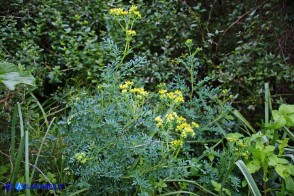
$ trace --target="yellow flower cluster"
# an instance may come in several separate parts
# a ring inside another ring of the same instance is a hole
[[[131,6],[129,10],[130,11],[126,11],[121,8],[116,8],[110,9],[109,14],[115,16],[124,16],[130,14],[131,16],[135,16],[139,18],[141,18],[141,15],[139,11],[138,10],[137,6]]]
[[[159,116],[158,115],[155,119],[156,125],[158,127],[160,127],[163,123],[163,119]]]
[[[176,112],[171,112],[167,114],[166,113],[165,118],[167,123],[169,123],[173,121],[176,123],[176,131],[180,132],[181,134],[181,138],[185,139],[186,138],[189,136],[194,137],[195,135],[195,133],[192,128],[199,128],[199,124],[193,122],[190,124],[188,124],[186,119],[184,117],[180,116],[178,116]],[[158,127],[162,126],[164,122],[160,115],[155,118],[156,126]]]
[[[148,96],[148,92],[145,91],[144,88],[140,87],[142,88],[134,88],[130,90],[131,93],[135,93],[141,96],[146,97]]]
[[[143,89],[145,88],[140,87],[142,88],[130,88],[132,87],[134,83],[129,81],[127,81],[123,84],[122,84],[119,86],[123,94],[127,93],[129,91],[131,93],[132,93],[136,94],[138,98],[140,98],[147,97],[148,96],[148,92]]]
[[[136,35],[136,31],[132,30],[127,30],[126,33],[128,36],[135,36]]]
[[[162,99],[168,99],[172,101],[177,104],[179,103],[183,103],[184,102],[184,98],[182,92],[178,90],[176,90],[173,92],[171,92],[167,93],[167,90],[165,90],[161,89],[159,92],[161,100]]]
[[[138,17],[139,18],[141,18],[141,15],[139,11],[138,10],[137,6],[133,6],[135,5],[131,6],[129,10],[129,14],[132,14]]]
[[[121,16],[129,14],[127,13],[129,12],[125,11],[121,8],[112,8],[114,9],[110,9],[109,13],[111,14],[109,15],[117,16]]]
[[[181,138],[187,138],[187,136],[190,136],[194,137],[195,135],[195,133],[192,128],[191,125],[185,122],[186,123],[183,123],[179,125],[176,127],[176,131],[182,132],[181,133]]]
[[[123,84],[122,84],[119,86],[122,91],[123,95],[124,94],[126,93],[129,88],[130,90],[131,86],[135,83],[128,81],[127,81]]]
[[[75,154],[75,159],[77,159],[77,161],[83,164],[86,163],[87,159],[88,160],[85,153],[83,152]]]
[[[176,112],[173,112],[171,113],[166,114],[165,119],[166,117],[167,122],[170,122],[179,117],[177,116]]]
[[[199,128],[199,124],[194,122],[192,122],[192,126],[195,128]]]
[[[179,148],[183,146],[183,141],[181,140],[175,140],[171,142],[171,144],[172,148],[176,149]]]

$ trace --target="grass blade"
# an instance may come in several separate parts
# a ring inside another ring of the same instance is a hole
[[[14,109],[12,120],[11,135],[11,145],[10,154],[11,160],[10,158],[11,166],[11,171],[12,173],[14,166],[13,168],[13,163],[15,159],[15,134],[17,114],[18,110],[17,112],[17,106],[15,106]]]
[[[239,111],[235,110],[234,109],[233,113],[236,117],[242,121],[253,133],[256,133],[256,131],[250,124],[243,116]]]
[[[177,179],[171,179],[167,180],[163,180],[166,182],[184,182],[189,183],[195,185],[202,191],[210,194],[211,195],[216,196],[218,195],[214,193],[204,187],[196,182],[191,180]],[[165,195],[169,194],[167,193],[168,194],[163,194]],[[172,192],[175,193],[177,192]]]
[[[20,123],[20,130],[21,138],[18,152],[17,157],[15,161],[15,165],[13,169],[12,176],[11,174],[10,182],[14,185],[15,185],[17,178],[18,171],[20,166],[21,161],[22,163],[22,159],[24,148],[24,129],[22,113],[20,104],[18,102],[17,105],[18,111]],[[14,189],[13,189],[7,194],[10,196],[10,195],[14,195]]]
[[[25,180],[27,185],[30,185],[29,172],[29,139],[28,135],[29,137],[28,131],[25,131]],[[30,196],[30,189],[26,189],[25,192],[26,190],[26,196]]]
[[[236,164],[240,170],[243,174],[254,195],[257,196],[261,196],[261,194],[255,182],[246,166],[242,160],[238,160],[236,163]]]
[[[33,176],[34,178],[35,167],[37,167],[38,161],[42,148],[47,136],[50,129],[55,119],[55,116],[50,123],[44,136],[39,149],[37,155],[34,165],[35,166],[32,171],[31,176],[30,182],[32,182]]]
[[[43,115],[45,122],[48,128],[49,125],[49,122],[47,118],[47,116],[42,106],[36,97],[31,93],[30,93],[32,97],[36,100],[36,102],[40,109]]]

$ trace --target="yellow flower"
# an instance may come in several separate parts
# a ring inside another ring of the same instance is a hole
[[[185,121],[187,120],[183,117],[181,116],[177,118],[177,123],[179,124],[187,122]]]
[[[109,13],[111,14],[109,15],[117,16],[121,16],[129,14],[127,13],[129,12],[125,11],[121,8],[112,8],[114,9],[110,9]]]
[[[123,90],[125,90],[129,89],[134,83],[129,81],[127,81],[123,84],[120,84],[119,86],[122,91],[123,91],[125,92],[123,93],[127,92]]]
[[[165,97],[165,94],[163,94],[159,97],[161,98],[162,98],[162,99],[166,97],[170,100],[177,104],[177,103],[181,103],[184,102],[184,99],[181,91],[177,90],[176,91],[167,93]]]
[[[136,15],[139,19],[140,18],[142,17],[139,11],[135,11],[133,12],[135,16]]]
[[[167,120],[167,122],[172,122],[170,121],[174,120],[173,114],[171,113],[170,113],[165,116]]]
[[[133,88],[135,89],[131,89],[130,92],[133,93],[138,93],[136,94],[140,95],[144,97],[147,97],[148,96],[148,92],[145,91],[144,88]]]
[[[191,125],[185,122],[186,123],[183,123],[179,125],[176,127],[176,131],[182,132],[181,133],[181,137],[183,138],[187,138],[187,136],[193,136],[191,137],[195,136],[195,133],[191,127]]]
[[[135,36],[136,35],[136,31],[132,30],[128,30],[127,29],[126,34],[130,36]]]
[[[129,12],[132,12],[137,11],[137,6],[132,5],[129,10]]]
[[[167,91],[168,90],[161,89],[160,91],[159,89],[159,94],[161,94],[161,95],[166,93]]]
[[[137,6],[133,6],[135,5],[131,6],[129,10],[129,14],[133,14],[139,18],[141,18],[141,15],[139,11],[138,10]]]
[[[192,126],[195,128],[199,128],[199,124],[194,122],[192,122]]]
[[[86,163],[87,159],[88,160],[85,153],[83,152],[79,153],[76,153],[75,155],[75,159],[77,159],[77,161],[83,164]]]
[[[176,112],[174,112],[166,114],[165,118],[167,119],[167,122],[171,122],[172,121],[176,118],[178,118],[178,114],[177,116]]]
[[[161,117],[159,116],[158,115],[155,119],[156,125],[158,127],[162,125],[163,123],[163,121]]]
[[[172,148],[176,149],[179,148],[183,146],[183,141],[181,140],[175,140],[171,142],[171,144]]]

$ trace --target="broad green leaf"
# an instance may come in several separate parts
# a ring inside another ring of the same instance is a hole
[[[286,126],[289,127],[294,127],[294,113],[292,114],[291,114],[287,116],[284,117],[286,121]]]
[[[276,166],[278,164],[276,160],[275,161],[275,156],[277,155],[273,155],[267,158],[269,159],[268,164],[270,166]]]
[[[274,124],[272,124],[272,128],[274,129],[278,129],[286,125],[286,121],[284,117],[283,118],[283,114],[282,116],[279,112],[280,111],[274,110],[273,109],[272,114],[274,120]]]
[[[281,158],[280,159],[277,155],[273,154],[272,156],[268,157],[269,158],[269,162],[268,164],[272,166],[276,166],[278,164],[287,164],[289,163],[288,160]]]
[[[290,175],[294,176],[294,165],[292,164],[291,163],[288,167],[288,168]]]
[[[17,67],[16,65],[9,63],[4,62],[0,62],[0,82],[1,82],[10,90],[14,90],[16,85],[19,84],[21,84],[34,85],[34,81],[35,81],[34,77],[28,72],[20,71]]]
[[[282,164],[278,164],[275,168],[275,171],[284,179],[286,179],[286,177],[284,173],[287,169],[287,166]]]
[[[290,105],[282,104],[279,108],[279,112],[284,115],[290,114],[294,113],[294,105]]]
[[[242,160],[238,160],[236,163],[236,164],[244,176],[246,180],[247,181],[249,186],[251,189],[252,193],[256,196],[261,196],[261,194],[255,182],[246,166]]]
[[[290,176],[285,179],[286,189],[290,191],[294,191],[294,182],[292,177]]]
[[[264,148],[264,151],[267,156],[272,155],[275,149],[275,147],[271,145],[267,146]]]
[[[251,174],[257,172],[261,167],[260,162],[257,160],[253,160],[251,161],[246,164],[246,165],[248,169]]]
[[[11,63],[4,62],[0,61],[0,75],[12,72],[18,72],[19,70],[17,66]]]
[[[287,164],[290,162],[288,160],[281,158],[280,158],[276,156],[275,159],[277,162],[277,163],[282,164]]]
[[[256,159],[262,163],[263,163],[265,158],[265,154],[264,149],[256,149],[252,150],[252,153],[255,159]]]

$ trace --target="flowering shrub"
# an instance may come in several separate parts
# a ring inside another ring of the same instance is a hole
[[[228,99],[209,103],[204,100],[214,97],[218,100],[216,95],[220,93],[220,89],[213,89],[204,85],[208,78],[198,83],[195,82],[196,70],[199,64],[195,56],[200,50],[192,53],[191,41],[186,42],[191,53],[186,59],[178,59],[184,63],[185,61],[191,75],[192,89],[184,84],[185,78],[176,78],[175,85],[158,84],[158,90],[150,91],[145,90],[143,85],[129,80],[125,80],[125,73],[135,68],[134,64],[146,63],[143,59],[131,60],[129,64],[124,62],[125,58],[130,51],[130,41],[135,34],[132,28],[135,21],[141,17],[137,7],[133,6],[127,11],[120,8],[111,9],[109,13],[119,25],[125,34],[125,47],[123,52],[117,51],[116,45],[109,40],[105,40],[107,47],[105,47],[111,54],[115,60],[102,73],[104,83],[98,86],[94,94],[90,93],[78,94],[73,97],[70,105],[71,111],[65,122],[64,131],[68,136],[66,140],[68,146],[66,153],[69,158],[69,167],[75,175],[80,177],[76,183],[83,188],[87,188],[92,192],[103,194],[130,194],[139,193],[143,195],[162,193],[168,183],[164,180],[173,179],[184,179],[192,175],[191,170],[196,171],[201,164],[190,159],[202,151],[195,151],[193,143],[204,139],[206,130],[216,135],[212,137],[220,139],[220,133],[224,134],[223,130],[212,124],[212,120],[216,122],[224,118],[230,109],[229,105],[224,105]],[[186,188],[183,184],[183,189],[195,190],[195,187]],[[177,185],[169,187],[173,190],[177,190]],[[198,98],[192,93],[197,89]],[[199,113],[203,111],[206,115]],[[224,123],[220,122],[218,126]],[[211,108],[219,108],[214,110]]]

